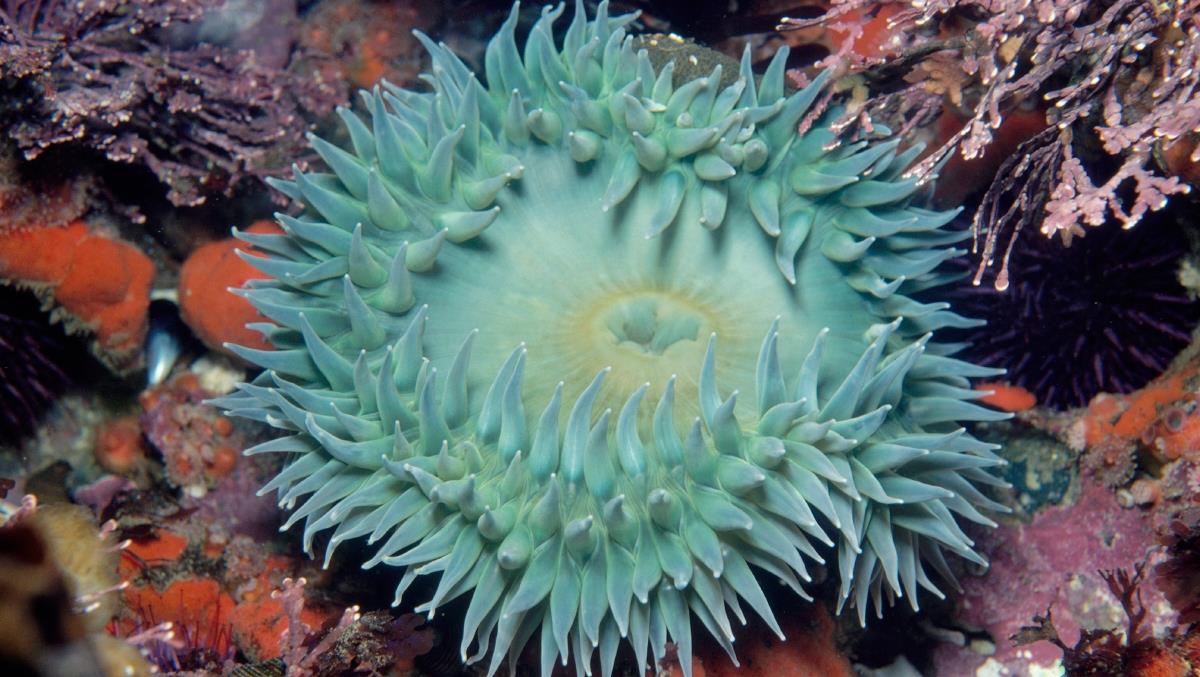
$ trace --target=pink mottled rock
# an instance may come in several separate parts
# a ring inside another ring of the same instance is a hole
[[[136,488],[135,484],[127,478],[109,474],[101,477],[95,481],[77,488],[73,493],[73,497],[76,502],[88,506],[97,517],[101,516],[117,495]]]
[[[1052,608],[1054,623],[1065,643],[1075,645],[1081,628],[1110,628],[1125,625],[1125,616],[1096,571],[1130,567],[1148,558],[1151,566],[1162,557],[1162,548],[1156,543],[1150,512],[1119,507],[1113,494],[1102,486],[1087,483],[1073,504],[1053,507],[1037,513],[1031,523],[1009,523],[981,537],[979,546],[992,564],[985,575],[964,580],[958,617],[961,623],[985,629],[996,642],[995,654],[987,657],[968,649],[945,645],[936,652],[937,675],[1026,675],[1055,665],[1062,653],[1047,641],[1016,648],[1008,638],[1023,626],[1032,624],[1032,617]],[[1156,630],[1161,630],[1173,616],[1161,592],[1149,581],[1140,589]]]
[[[146,437],[162,456],[166,469],[168,482],[194,497],[201,497],[238,465],[239,451],[247,446],[241,432],[216,408],[204,402],[215,394],[205,390],[194,373],[183,372],[165,383],[144,391],[139,397],[143,411],[140,417],[141,428]]]

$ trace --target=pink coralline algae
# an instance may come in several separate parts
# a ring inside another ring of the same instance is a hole
[[[286,666],[287,677],[319,677],[338,674],[407,674],[413,669],[413,659],[429,651],[433,646],[433,632],[424,628],[421,617],[414,614],[406,614],[395,620],[385,612],[360,613],[358,606],[347,607],[334,626],[322,635],[305,623],[302,616],[305,609],[305,578],[283,580],[281,589],[272,593],[272,598],[281,602],[288,626],[281,638],[281,658]]]
[[[846,32],[850,37],[826,63],[860,75],[869,93],[845,114],[846,124],[870,125],[872,119],[906,127],[933,119],[946,99],[967,109],[965,125],[909,173],[927,177],[956,150],[969,160],[983,154],[1004,120],[1021,108],[1046,108],[1046,128],[1022,142],[1001,166],[983,197],[974,219],[975,249],[981,260],[977,285],[985,267],[1000,259],[995,287],[1008,287],[1007,261],[1017,235],[1026,227],[1036,227],[1045,237],[1059,236],[1064,243],[1111,219],[1132,228],[1146,213],[1164,208],[1169,196],[1189,192],[1190,186],[1179,178],[1200,160],[1200,149],[1190,137],[1200,128],[1200,2],[1151,3],[1145,0],[1018,0],[1006,3],[975,0],[921,0],[914,2],[835,0],[826,14],[810,19],[783,19],[782,30],[824,25]],[[867,56],[854,52],[855,39],[875,17],[886,12],[889,39],[887,54]],[[1160,156],[1174,145],[1175,157],[1171,164]]]
[[[175,47],[165,43],[166,28],[200,20],[219,0],[46,0],[42,2],[0,1],[0,127],[30,161],[52,147],[69,144],[93,149],[112,161],[146,166],[168,189],[167,197],[176,205],[197,205],[210,195],[231,193],[243,179],[281,173],[299,153],[308,123],[305,116],[326,114],[345,99],[345,85],[322,81],[317,70],[302,74],[265,64],[251,50],[237,51],[202,43]]]
[[[1146,565],[1139,563],[1131,572],[1124,569],[1099,572],[1108,590],[1119,602],[1126,621],[1117,627],[1081,630],[1078,642],[1072,646],[1065,643],[1059,635],[1050,609],[1045,615],[1034,617],[1034,625],[1024,627],[1010,639],[1019,645],[1048,642],[1063,652],[1062,663],[1067,675],[1122,675],[1130,677],[1188,677],[1196,675],[1200,667],[1200,635],[1195,628],[1172,629],[1162,638],[1155,636],[1147,622],[1150,616],[1142,595],[1142,586],[1146,580]]]
[[[983,656],[966,649],[943,644],[935,654],[938,674],[957,675],[978,674],[1028,674],[1036,666],[1046,668],[1061,660],[1061,651],[1048,641],[1017,647],[1009,638],[1051,608],[1055,627],[1065,643],[1074,645],[1081,629],[1111,628],[1125,621],[1120,607],[1098,572],[1130,567],[1158,552],[1149,513],[1121,508],[1110,491],[1100,485],[1086,484],[1073,504],[1052,507],[1037,514],[1029,524],[1007,524],[985,536],[980,545],[991,563],[986,575],[964,579],[958,617],[960,622],[986,630],[996,644],[994,656]],[[1150,614],[1146,627],[1160,626],[1169,621],[1170,611],[1160,592],[1148,583],[1142,586],[1143,600]]]

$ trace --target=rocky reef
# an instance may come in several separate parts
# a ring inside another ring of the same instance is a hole
[[[762,675],[1194,675],[1200,668],[1200,347],[1195,180],[1200,116],[1200,19],[1195,2],[1047,0],[1020,3],[744,0],[586,0],[548,7],[506,0],[6,1],[0,11],[0,611],[0,673],[44,675]]]

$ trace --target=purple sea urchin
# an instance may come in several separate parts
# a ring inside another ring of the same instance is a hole
[[[0,445],[17,443],[35,430],[37,423],[68,383],[67,375],[59,368],[52,356],[65,354],[66,339],[58,328],[50,326],[33,294],[10,287],[0,286]]]
[[[1124,230],[1116,222],[1092,229],[1065,248],[1059,240],[1036,236],[1019,238],[1009,261],[1010,288],[998,292],[992,284],[996,271],[990,268],[978,287],[966,280],[949,295],[963,312],[988,320],[987,328],[959,332],[972,342],[962,356],[980,364],[1007,368],[1007,380],[1034,393],[1041,404],[1060,409],[1086,405],[1099,392],[1126,393],[1141,387],[1165,370],[1172,359],[1191,341],[1191,333],[1200,317],[1200,303],[1190,299],[1178,279],[1178,263],[1189,247],[1174,210],[1149,217],[1134,229]]]
[[[273,278],[254,282],[245,294],[274,324],[260,326],[277,350],[234,349],[267,371],[218,404],[289,433],[246,452],[286,454],[289,464],[268,486],[293,513],[284,528],[303,521],[305,548],[324,530],[333,529],[326,558],[341,541],[362,536],[381,545],[368,563],[404,567],[395,602],[419,574],[440,574],[432,600],[416,608],[431,614],[452,598],[469,595],[461,651],[467,662],[490,656],[489,675],[537,635],[544,675],[559,657],[589,674],[596,651],[606,677],[625,637],[641,663],[663,656],[670,638],[689,677],[692,615],[733,655],[730,609],[742,620],[742,600],[779,631],[752,569],[776,576],[804,597],[809,565],[833,551],[841,581],[840,601],[856,608],[860,619],[903,596],[915,609],[919,587],[940,595],[925,567],[949,577],[944,550],[982,564],[956,517],[991,525],[981,511],[1002,510],[978,486],[1001,484],[988,470],[1003,462],[957,423],[1005,416],[974,404],[968,378],[997,373],[950,357],[931,335],[938,328],[974,326],[941,303],[917,303],[908,295],[947,282],[936,270],[964,234],[941,229],[954,216],[911,205],[918,183],[902,174],[921,149],[900,149],[898,141],[843,142],[822,114],[796,132],[826,80],[789,94],[783,80],[786,50],[756,79],[747,53],[729,80],[720,65],[703,78],[676,80],[673,61],[658,68],[625,30],[633,16],[608,17],[606,2],[590,22],[579,1],[560,48],[551,27],[563,8],[545,8],[523,51],[515,44],[516,8],[486,50],[486,87],[451,51],[420,36],[434,57],[424,94],[391,86],[362,94],[370,122],[342,109],[352,149],[312,139],[333,174],[303,173],[277,186],[308,209],[301,218],[279,215],[286,235],[240,234],[271,257],[246,259]]]

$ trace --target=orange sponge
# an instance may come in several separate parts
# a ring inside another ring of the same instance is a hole
[[[258,333],[246,328],[246,323],[266,321],[248,301],[229,292],[229,288],[240,287],[249,280],[269,277],[238,257],[234,251],[239,248],[257,255],[247,244],[233,238],[207,243],[194,250],[185,262],[180,272],[178,293],[181,316],[203,342],[212,350],[230,354],[222,345],[227,342],[258,349],[271,349],[270,344]],[[246,230],[253,233],[281,233],[281,229],[271,221],[257,221]]]
[[[209,651],[218,656],[231,655],[231,618],[235,603],[215,580],[198,577],[176,579],[161,593],[151,585],[132,585],[124,590],[124,604],[139,620],[139,624],[126,620],[122,629],[124,634],[132,634],[140,629],[164,622],[172,622],[177,633],[191,648]]]
[[[1019,412],[1031,409],[1036,406],[1037,400],[1035,395],[1022,387],[1005,383],[979,383],[975,385],[976,390],[993,391],[990,395],[981,398],[982,402],[1001,410],[1009,412]]]
[[[137,366],[147,329],[147,313],[154,266],[150,259],[133,245],[92,232],[84,222],[76,221],[64,226],[0,234],[0,279],[34,290],[46,305],[57,309],[56,316],[65,319],[69,331],[88,331],[94,333],[93,350],[100,359],[116,371],[125,371]]]

